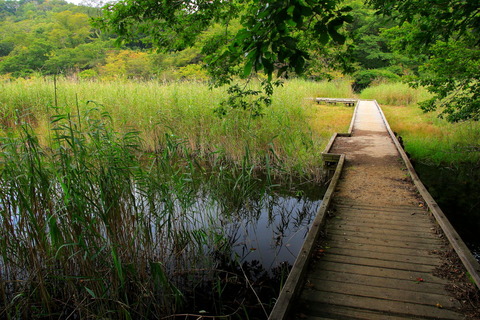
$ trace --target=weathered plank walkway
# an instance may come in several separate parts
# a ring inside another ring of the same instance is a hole
[[[388,133],[381,114],[375,102],[362,101],[358,104],[351,137],[336,137],[331,152],[346,155],[345,166],[335,191],[330,212],[334,214],[327,223],[324,237],[313,246],[314,257],[308,266],[295,271],[303,283],[291,285],[283,292],[269,319],[464,319],[463,315],[458,312],[459,305],[445,289],[446,281],[434,275],[434,271],[441,263],[440,257],[433,253],[446,244],[436,232],[437,226],[428,212],[423,208],[424,204],[407,173],[396,147]],[[308,261],[306,249],[297,259]],[[295,298],[294,291],[300,291],[299,297]],[[285,314],[279,309],[290,310]],[[316,222],[311,228],[318,228]],[[316,242],[307,238],[306,242]]]
[[[333,104],[342,103],[348,106],[354,106],[357,101],[357,99],[353,99],[337,98],[316,98],[315,100],[319,105],[320,103]]]

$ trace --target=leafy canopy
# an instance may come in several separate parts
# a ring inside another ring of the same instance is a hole
[[[453,122],[470,119],[475,120],[480,120],[480,3],[475,0],[408,0],[404,1],[384,0],[370,0],[369,2],[382,13],[396,19],[400,25],[384,32],[390,39],[393,47],[396,51],[409,55],[420,64],[418,74],[410,80],[414,86],[422,85],[434,94],[433,98],[422,103],[421,107],[427,112],[441,107],[441,115]]]
[[[249,76],[252,71],[264,71],[270,79],[275,69],[282,75],[290,70],[299,73],[303,72],[308,53],[298,45],[302,37],[320,38],[322,45],[332,41],[343,44],[345,37],[338,31],[343,24],[352,20],[348,13],[351,7],[339,7],[336,0],[315,1],[307,0],[276,1],[270,0],[234,1],[212,0],[188,1],[124,0],[109,5],[104,9],[105,16],[99,21],[105,26],[109,26],[119,37],[119,41],[129,40],[136,34],[141,33],[147,35],[149,40],[158,47],[167,50],[180,50],[193,45],[199,36],[216,22],[227,26],[222,41],[217,41],[215,47],[208,46],[208,40],[203,48],[210,71],[219,81],[228,82],[231,75]],[[233,34],[228,31],[228,25],[238,19],[242,27]],[[243,65],[240,70],[234,70],[233,66]]]
[[[346,38],[338,31],[345,23],[351,21],[349,13],[351,7],[340,7],[336,0],[315,1],[311,0],[292,0],[286,1],[264,0],[238,0],[230,1],[216,0],[164,1],[150,0],[123,0],[106,6],[103,18],[99,19],[100,24],[109,28],[119,36],[118,41],[127,41],[139,33],[144,34],[153,45],[164,50],[180,50],[195,44],[200,36],[204,34],[207,29],[216,24],[225,26],[224,31],[204,40],[202,46],[202,51],[207,68],[216,85],[231,84],[235,76],[243,78],[247,78],[255,72],[264,72],[268,78],[263,83],[264,96],[255,90],[243,89],[238,85],[234,85],[229,89],[231,96],[227,104],[245,109],[253,108],[255,116],[261,113],[261,104],[268,105],[273,86],[272,79],[274,72],[283,77],[290,72],[301,74],[309,57],[307,49],[299,44],[306,39],[312,39],[312,43],[318,43],[325,45],[330,42],[343,43]],[[255,102],[250,104],[245,101],[246,96],[260,96]],[[240,23],[240,28],[228,27]],[[225,113],[225,108],[219,112]]]

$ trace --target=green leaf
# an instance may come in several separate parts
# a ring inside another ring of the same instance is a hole
[[[246,63],[244,67],[243,74],[244,77],[248,77],[251,73],[252,67],[253,67],[253,63],[254,59],[250,58]]]
[[[87,287],[84,287],[85,289],[92,297],[96,299],[97,298],[95,294],[92,290]]]
[[[347,38],[343,35],[339,33],[335,30],[329,30],[328,33],[332,39],[334,41],[339,44],[344,44],[346,39]]]

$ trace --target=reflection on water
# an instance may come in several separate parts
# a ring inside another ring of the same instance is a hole
[[[172,192],[173,187],[147,194],[135,184],[131,193],[115,203],[119,205],[115,215],[104,217],[104,212],[95,210],[98,206],[86,206],[81,215],[70,217],[60,192],[53,194],[51,198],[58,207],[54,221],[43,210],[33,217],[22,207],[13,204],[19,199],[16,193],[2,195],[0,203],[0,224],[4,225],[1,236],[15,240],[15,246],[8,247],[12,254],[0,256],[0,278],[22,280],[18,283],[10,282],[3,288],[8,301],[29,289],[28,282],[38,272],[34,264],[22,257],[34,247],[38,253],[37,239],[30,234],[31,222],[41,226],[40,230],[49,236],[46,243],[53,248],[54,257],[42,260],[41,270],[52,283],[51,289],[59,301],[65,298],[61,289],[73,277],[81,289],[87,278],[91,289],[94,285],[113,282],[107,277],[96,274],[99,265],[105,268],[112,259],[106,243],[115,242],[115,246],[121,249],[123,263],[122,272],[128,273],[129,280],[141,273],[146,285],[152,284],[156,272],[181,291],[185,302],[179,303],[177,311],[188,313],[207,310],[212,314],[228,314],[242,310],[251,319],[262,318],[271,308],[303,243],[304,239],[321,203],[325,190],[317,185],[313,186],[313,192],[305,189],[281,190],[278,186],[266,185],[259,179],[246,180],[242,189],[236,188],[238,178],[233,185],[220,188],[214,184],[204,183]],[[64,238],[71,235],[78,229],[85,247]],[[88,274],[77,267],[82,263],[94,266]],[[51,263],[66,265],[65,269],[51,269]],[[88,250],[94,251],[89,260],[81,259],[89,254]],[[133,296],[138,297],[137,291],[129,289]],[[71,249],[74,253],[62,254]],[[81,217],[83,225],[77,223]]]
[[[449,168],[426,165],[417,162],[414,166],[420,178],[436,201],[442,209],[454,227],[471,250],[478,261],[480,261],[480,239],[477,234],[480,229],[480,169],[470,166],[466,166],[455,168]]]
[[[310,200],[306,198],[300,198],[289,196],[270,195],[265,197],[257,209],[257,214],[254,220],[250,219],[243,219],[240,215],[238,221],[231,223],[236,225],[237,231],[233,248],[242,263],[246,260],[250,262],[256,260],[267,270],[277,267],[280,263],[287,262],[292,265],[300,249],[309,227],[321,202],[320,200]]]
[[[321,203],[325,190],[317,187],[314,195],[304,193],[273,192],[259,189],[256,195],[245,200],[239,205],[231,207],[227,198],[224,202],[207,194],[199,197],[193,207],[197,207],[196,216],[204,222],[208,221],[207,229],[214,230],[229,243],[218,250],[212,246],[210,254],[216,261],[215,273],[219,283],[212,277],[204,278],[203,282],[197,285],[194,291],[186,294],[189,306],[184,312],[191,312],[190,308],[197,309],[216,309],[222,304],[223,313],[230,313],[242,306],[250,319],[265,319],[265,313],[270,311],[282,285],[302,246],[306,235]],[[220,296],[214,293],[220,282],[223,291]],[[263,302],[260,305],[257,299]],[[255,289],[255,295],[251,289]]]
[[[275,192],[271,190],[259,189],[255,196],[244,200],[240,205],[230,206],[228,201],[224,202],[215,197],[210,197],[208,192],[198,197],[195,204],[190,208],[196,217],[195,228],[206,228],[216,231],[218,235],[227,240],[231,258],[235,263],[254,262],[262,266],[265,270],[269,271],[283,263],[293,264],[300,249],[303,244],[304,239],[320,205],[325,190],[317,186],[315,193],[308,195],[304,192]]]

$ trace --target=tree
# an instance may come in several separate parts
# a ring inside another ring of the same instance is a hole
[[[227,66],[243,64],[242,72],[245,77],[253,71],[263,70],[270,77],[276,69],[282,74],[288,71],[302,72],[309,53],[299,47],[300,37],[319,37],[323,45],[332,40],[342,44],[346,38],[338,32],[345,22],[352,21],[348,13],[352,9],[348,7],[340,7],[336,0],[317,1],[311,0],[298,0],[282,1],[264,0],[242,1],[224,1],[220,0],[200,1],[193,0],[187,1],[125,0],[107,5],[104,18],[100,19],[101,23],[108,26],[119,35],[119,40],[128,40],[140,32],[148,35],[150,41],[158,47],[168,50],[178,50],[193,45],[198,36],[214,23],[219,22],[227,26],[234,19],[240,19],[242,28],[233,35],[226,33],[225,45],[219,46],[214,50],[203,50],[210,55],[207,59],[211,67],[210,71],[218,78],[225,80],[224,75],[232,72]],[[220,73],[216,72],[215,68],[221,68]]]
[[[441,116],[452,122],[470,119],[480,121],[480,6],[477,0],[445,0],[441,1],[413,0],[398,1],[394,0],[368,0],[379,12],[395,19],[401,25],[385,32],[390,38],[392,46],[396,51],[407,54],[418,61],[420,65],[418,72],[410,81],[413,86],[425,86],[435,97],[422,103],[421,107],[427,112],[441,107]]]
[[[287,1],[269,0],[235,1],[207,0],[166,1],[148,0],[123,0],[105,6],[104,17],[98,20],[100,24],[107,27],[119,36],[119,41],[127,41],[139,33],[145,34],[152,44],[165,50],[180,50],[194,45],[197,39],[203,32],[216,23],[226,26],[224,33],[206,41],[202,51],[207,68],[217,85],[231,84],[234,76],[247,78],[254,72],[264,72],[269,80],[264,82],[264,92],[269,96],[273,90],[272,77],[275,71],[281,76],[293,72],[299,74],[303,72],[309,56],[307,51],[299,44],[306,39],[316,39],[311,42],[325,45],[329,42],[343,43],[345,38],[338,30],[347,22],[352,21],[349,15],[350,7],[342,7],[337,0],[316,1],[312,0],[291,0]],[[243,91],[238,85],[232,87],[230,91],[232,95],[227,103],[232,107],[249,108],[243,99],[245,95],[259,95],[259,91]],[[232,33],[228,29],[228,25],[235,20],[240,21],[241,28]],[[269,103],[268,97],[260,96],[252,105],[257,115],[259,98],[265,105]]]

